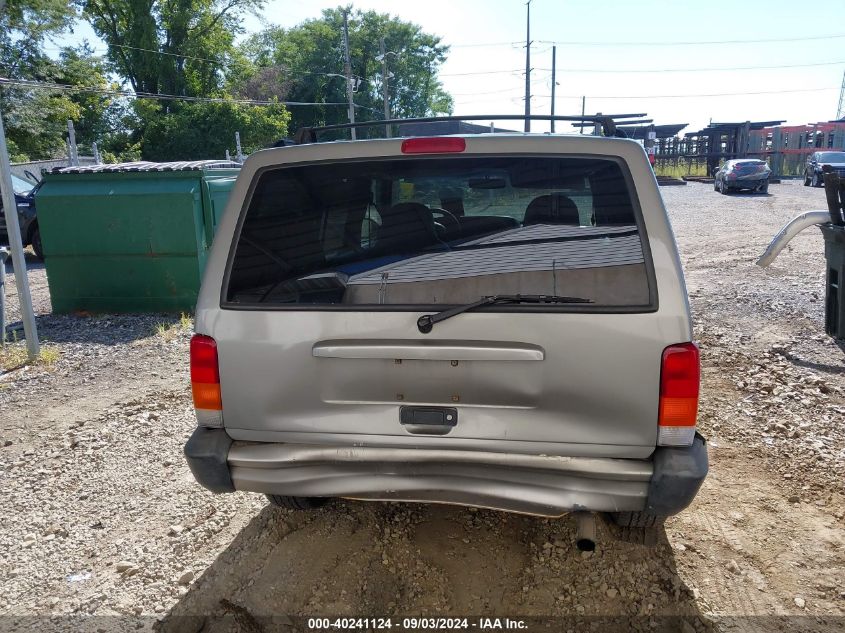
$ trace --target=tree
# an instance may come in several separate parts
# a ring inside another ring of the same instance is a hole
[[[138,105],[146,125],[141,140],[141,150],[144,160],[166,161],[192,159],[223,159],[227,148],[234,155],[235,141],[235,132],[240,132],[243,152],[249,153],[260,149],[285,136],[290,115],[283,106],[255,106],[240,104],[230,101],[215,102],[189,102],[166,114],[162,112],[163,105],[152,102],[143,102]]]
[[[65,0],[0,0],[0,67],[6,77],[15,77],[21,72],[27,72],[40,65],[45,57],[42,47],[45,37],[62,31],[69,27],[76,16],[76,10]]]
[[[223,98],[227,97],[225,74],[236,54],[234,39],[242,30],[241,20],[244,14],[262,7],[265,0],[78,0],[84,15],[108,47],[108,55],[116,72],[139,94],[174,96],[153,102],[138,98],[133,104],[136,128],[126,142],[146,160],[179,160],[223,157],[227,148],[234,151],[234,132],[240,132],[244,151],[250,151],[267,145],[285,136],[289,115],[282,105],[250,106],[231,101],[213,102],[184,100],[174,97]],[[274,94],[261,99],[273,100]]]
[[[78,138],[81,143],[89,143],[105,132],[102,125],[113,98],[90,92],[71,92],[60,90],[45,90],[39,83],[75,84],[89,88],[106,89],[109,84],[104,63],[84,44],[76,49],[64,48],[57,60],[44,53],[44,39],[68,29],[77,13],[65,0],[8,0],[5,11],[0,10],[0,75],[19,82],[35,82],[5,84],[1,95],[7,134],[14,160],[21,160],[56,157],[65,153],[64,135],[68,118],[77,123]]]
[[[241,17],[245,12],[260,9],[265,0],[77,0],[96,33],[107,43],[109,56],[118,74],[127,80],[136,92],[176,95],[201,96],[217,93],[223,82],[222,72],[227,54],[232,51],[235,37],[242,32]]]
[[[349,41],[352,71],[359,85],[354,97],[358,120],[374,120],[383,118],[382,83],[382,64],[377,59],[380,38],[384,38],[389,57],[389,104],[392,117],[404,117],[433,115],[452,112],[452,100],[436,76],[449,51],[437,36],[425,33],[416,25],[378,12],[354,10],[349,15]],[[347,99],[342,42],[343,8],[324,10],[321,18],[310,20],[290,29],[271,27],[249,38],[241,48],[242,58],[234,57],[232,62],[239,65],[238,73],[233,73],[232,91],[243,96],[270,94],[292,101],[346,104]],[[291,127],[347,122],[346,105],[323,106],[294,108]]]

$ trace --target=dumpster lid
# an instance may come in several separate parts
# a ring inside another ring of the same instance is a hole
[[[65,167],[56,167],[48,173],[104,173],[127,172],[162,172],[185,171],[199,171],[207,169],[230,168],[240,168],[241,164],[233,161],[221,160],[200,160],[196,161],[156,162],[143,161],[112,164],[101,164]]]

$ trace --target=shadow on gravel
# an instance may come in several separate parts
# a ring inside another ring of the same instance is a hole
[[[49,314],[36,316],[36,323],[40,337],[47,341],[55,343],[77,343],[109,345],[121,345],[155,336],[159,327],[166,329],[179,326],[181,317],[171,314],[103,314],[93,315],[85,313],[63,315]],[[17,333],[17,340],[24,340],[22,323],[18,321],[7,325],[8,329]]]
[[[765,193],[743,192],[730,192],[728,197],[739,198],[769,198],[773,197],[773,193]]]
[[[28,271],[43,270],[45,267],[44,262],[31,253],[25,250],[24,255],[25,255],[26,267]],[[5,269],[6,274],[12,274],[14,270],[11,257],[6,260]]]
[[[783,353],[785,358],[795,365],[806,368],[832,374],[841,374],[845,373],[845,357],[842,365],[834,365],[819,363],[803,359],[790,352]],[[835,341],[838,347],[845,353],[845,341]]]
[[[165,633],[205,633],[228,631],[308,630],[307,617],[393,617],[395,628],[404,616],[497,617],[517,616],[537,619],[529,630],[581,630],[580,624],[597,623],[600,630],[682,631],[688,633],[714,630],[700,614],[691,592],[677,574],[673,553],[664,536],[656,549],[607,540],[599,542],[596,552],[585,556],[574,547],[574,522],[566,518],[554,520],[448,506],[341,502],[306,515],[267,507],[247,525],[164,618],[158,628]],[[599,538],[608,536],[602,527]]]

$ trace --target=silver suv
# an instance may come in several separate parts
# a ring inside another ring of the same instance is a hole
[[[251,491],[265,494],[277,505],[304,510],[334,497],[460,504],[547,516],[577,512],[584,548],[591,547],[595,512],[637,535],[690,504],[707,473],[706,443],[696,431],[700,355],[694,343],[682,271],[673,235],[647,156],[637,142],[607,137],[486,134],[303,144],[260,151],[246,161],[216,235],[199,296],[191,355],[191,376],[198,426],[184,449],[197,482],[214,492]]]

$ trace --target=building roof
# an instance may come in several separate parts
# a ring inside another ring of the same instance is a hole
[[[615,266],[644,263],[641,242],[635,225],[603,226],[575,226],[538,224],[479,239],[468,243],[477,247],[467,250],[443,251],[425,254],[396,262],[350,277],[348,285],[373,285],[429,281],[528,271],[552,271],[555,266],[560,270]],[[578,237],[578,241],[555,241]],[[389,272],[389,279],[382,278],[384,272]],[[596,239],[582,239],[592,235]],[[490,248],[478,248],[485,244]],[[518,240],[519,244],[508,244]]]
[[[684,128],[689,124],[685,123],[683,124],[674,124],[654,125],[653,127],[656,134],[656,138],[670,138],[675,136]],[[647,134],[652,126],[648,125],[640,126],[620,126],[616,129],[623,130],[629,139],[643,139],[647,138]]]
[[[783,124],[786,120],[777,120],[775,121],[766,121],[752,122],[748,121],[742,122],[719,122],[711,123],[706,127],[699,131],[686,133],[684,137],[705,136],[718,133],[731,133],[743,128],[748,125],[750,130],[759,130],[765,128]]]

